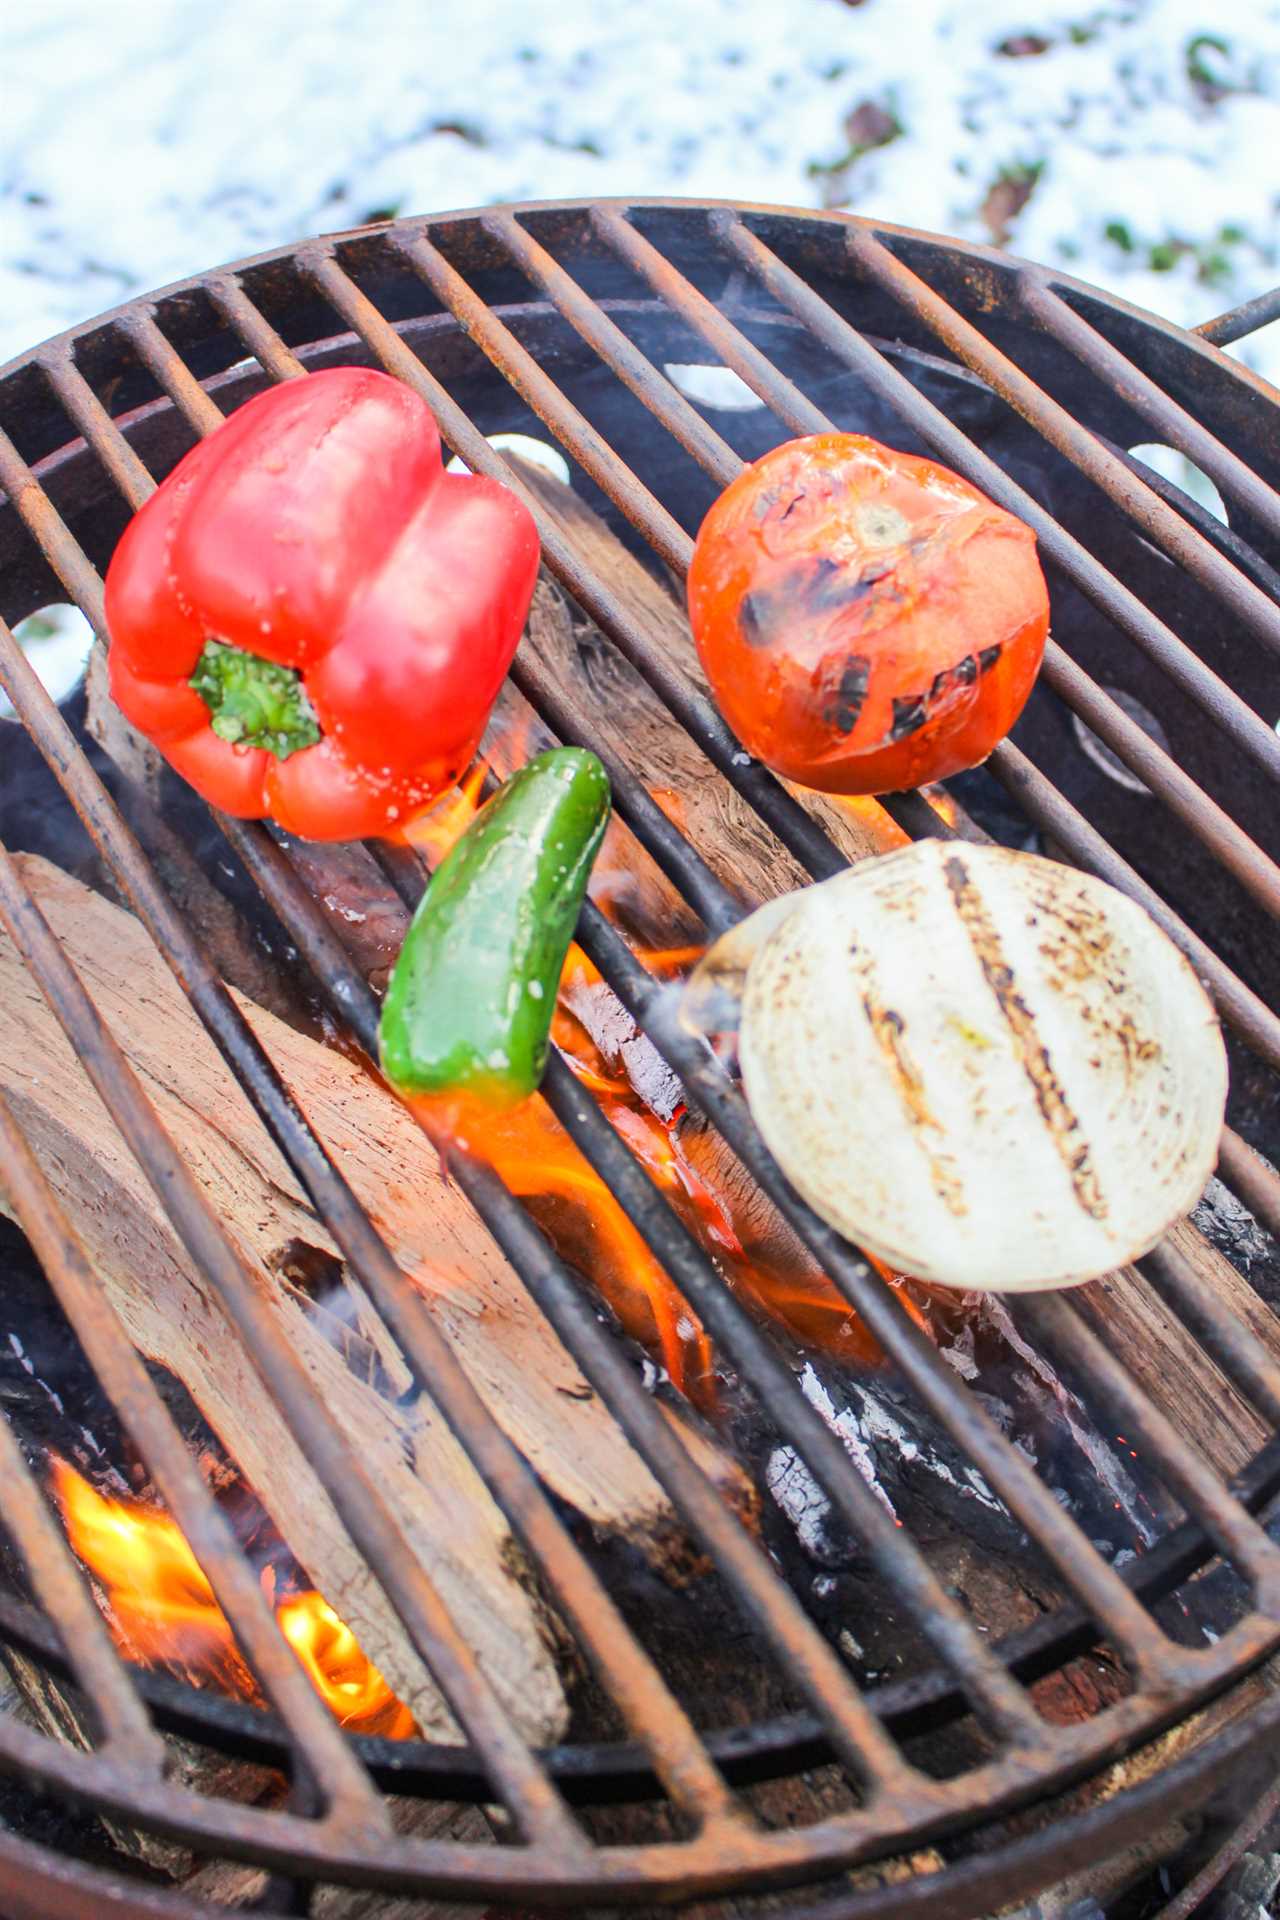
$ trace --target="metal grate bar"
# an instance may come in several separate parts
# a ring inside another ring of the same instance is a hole
[[[911,838],[933,837],[945,840],[964,840],[975,844],[991,842],[991,838],[972,818],[952,793],[946,793],[953,819],[946,820],[924,792],[911,791],[875,796],[877,804]]]
[[[1140,459],[1122,449],[1102,434],[1098,434],[1100,443],[1215,545],[1275,601],[1280,602],[1280,573],[1228,525],[1198,500]]]
[[[415,1373],[425,1384],[499,1505],[546,1572],[634,1733],[645,1743],[673,1799],[702,1821],[731,1816],[735,1804],[693,1730],[551,1509],[526,1464],[486,1409],[413,1287],[401,1272],[281,1082],[255,1037],[150,872],[134,840],[44,690],[23,715],[110,868],[271,1133],[314,1201]],[[376,1570],[386,1562],[387,1540],[371,1550],[327,1479],[325,1483],[349,1530]],[[271,843],[263,834],[258,842],[235,822],[219,822],[247,861]],[[391,1575],[401,1554],[393,1551],[384,1587],[403,1618]],[[328,1456],[307,1451],[314,1466]],[[0,625],[0,651],[7,631]]]
[[[614,807],[658,866],[670,879],[710,930],[724,932],[741,917],[744,909],[675,824],[664,813],[640,779],[583,724],[557,684],[554,676],[529,648],[519,650],[508,674],[513,684],[563,742],[584,746],[596,753],[609,775]]]
[[[483,228],[502,243],[514,260],[605,363],[722,488],[730,483],[742,466],[742,460],[666,376],[660,373],[546,248],[510,213],[501,211],[483,216]]]
[[[22,1134],[4,1097],[0,1094],[0,1147],[4,1152],[5,1181],[20,1224],[40,1260],[52,1288],[99,1379],[152,1472],[166,1504],[208,1578],[214,1594],[265,1693],[289,1730],[295,1778],[318,1788],[321,1803],[362,1821],[386,1819],[383,1804],[351,1747],[317,1697],[283,1635],[231,1529],[192,1462],[182,1436],[103,1291],[82,1246]],[[49,1608],[65,1625],[69,1617]]]
[[[47,358],[41,364],[54,390],[89,443],[100,456],[109,475],[133,511],[137,512],[156,490],[156,483],[132,448],[110,414],[67,354]]]
[[[1280,1241],[1280,1175],[1272,1165],[1230,1130],[1224,1130],[1218,1170],[1225,1181],[1276,1240]]]
[[[1140,903],[1187,957],[1210,991],[1219,1011],[1268,1065],[1280,1071],[1280,1017],[1170,908],[1160,895],[1112,848],[1106,839],[1009,738],[999,744],[986,763],[1028,817],[1062,846],[1077,863]]]
[[[232,273],[207,278],[202,283],[216,309],[250,352],[277,381],[305,376],[306,370],[300,360],[287,346],[245,292],[238,279]]]
[[[976,445],[736,217],[715,216],[715,229],[727,248],[755,274],[778,301],[801,319],[827,348],[861,373],[941,457],[993,499],[1031,525],[1046,555],[1241,747],[1274,777],[1280,777],[1280,741],[1262,719],[1177,636]],[[1194,824],[1200,809],[1212,805],[1177,765],[1083,676],[1052,641],[1045,655],[1045,677],[1101,737],[1154,789]]]
[[[577,932],[585,950],[737,1156],[899,1367],[924,1404],[1043,1548],[1067,1584],[1113,1640],[1133,1670],[1148,1677],[1177,1655],[1128,1589],[975,1400],[958,1387],[954,1374],[901,1308],[890,1286],[797,1196],[768,1153],[742,1097],[703,1045],[683,1031],[674,1012],[664,1005],[662,990],[597,911],[586,909]]]
[[[1189,1916],[1206,1910],[1209,1897],[1231,1870],[1256,1843],[1280,1813],[1280,1777],[1264,1790],[1261,1799],[1238,1823],[1212,1856],[1175,1897],[1152,1916],[1152,1920],[1189,1920]],[[1216,1906],[1221,1920],[1232,1916],[1249,1915],[1244,1900],[1238,1896]],[[1254,1913],[1259,1916],[1263,1910],[1255,1905]]]
[[[1270,323],[1280,317],[1280,285],[1242,304],[1195,327],[1190,330],[1215,347],[1222,348]]]
[[[1280,775],[1280,740],[1236,695],[1017,485],[734,216],[714,216],[714,226],[721,238],[828,348],[854,366],[949,464],[1034,528],[1045,551],[1099,607],[1176,678],[1181,678],[1200,705],[1274,775]],[[1079,668],[1052,639],[1046,649],[1042,677],[1195,833],[1269,913],[1280,914],[1280,872],[1241,828]],[[633,229],[626,256],[788,424],[806,433],[832,427],[793,386],[758,353],[719,315],[715,327],[704,325],[704,299],[668,262],[660,272],[649,259],[656,250]]]
[[[562,1055],[553,1052],[542,1089],[557,1118],[613,1193],[681,1293],[742,1374],[781,1431],[804,1456],[855,1535],[864,1540],[943,1662],[972,1697],[978,1712],[1001,1737],[1016,1738],[1038,1726],[1038,1716],[911,1541],[895,1524],[851,1463],[846,1452],[796,1388],[793,1377],[716,1272],[707,1255],[596,1104],[582,1089]],[[666,1444],[667,1429],[648,1402],[623,1389],[624,1375],[612,1344],[602,1343],[593,1318],[583,1316],[580,1291],[573,1289],[573,1317],[595,1349],[594,1364],[608,1369],[609,1388],[599,1388],[626,1431],[639,1418]],[[563,1270],[548,1269],[534,1293],[556,1325],[566,1312]],[[331,991],[336,1011],[350,1013],[359,983],[335,972]],[[356,1024],[357,1037],[369,1052],[376,1011],[366,987],[367,1006]],[[412,882],[397,884],[407,907],[416,906]],[[567,1325],[561,1329],[580,1358],[583,1351]],[[309,930],[290,926],[300,945]],[[653,1459],[648,1464],[669,1485]],[[327,963],[320,977],[330,979]]]
[[[1160,747],[1099,688],[1056,642],[1050,641],[1046,648],[1045,680],[1099,737],[1105,739],[1154,794],[1176,815],[1264,910],[1273,917],[1280,917],[1280,869],[1249,835]]]
[[[1094,435],[1062,407],[884,245],[867,231],[851,232],[845,241],[850,255],[878,285],[924,322],[938,339],[1080,471],[1095,483],[1146,535],[1211,592],[1265,644],[1280,653],[1280,609],[1099,443]]]
[[[102,580],[7,435],[0,428],[0,486],[8,496],[64,586],[99,635],[106,637]]]
[[[1062,1294],[1030,1293],[1011,1297],[1009,1307],[1016,1324],[1033,1335],[1041,1349],[1053,1355],[1064,1374],[1087,1399],[1101,1401],[1125,1427],[1126,1437],[1141,1457],[1154,1462],[1161,1477],[1231,1561],[1255,1583],[1257,1602],[1265,1611],[1280,1610],[1280,1550],[1257,1521],[1227,1495],[1225,1485],[1144,1393]]]
[[[87,439],[97,446],[94,427],[110,418],[74,362],[68,347],[45,354],[39,363],[51,386],[71,418]],[[136,505],[152,484],[146,469],[123,435],[111,423],[113,431],[102,438],[100,452],[105,468],[120,491]]]
[[[1105,373],[1109,385],[1169,443],[1198,465],[1227,494],[1236,498],[1261,525],[1280,538],[1280,499],[1276,492],[1074,309],[1039,276],[1024,272],[1019,276],[1018,291],[1024,309],[1092,371]]]
[[[549,425],[562,416],[570,422],[568,430],[575,457],[610,494],[668,564],[682,571],[688,567],[693,541],[583,415],[564,398],[560,388],[430,242],[417,235],[397,241],[396,248],[460,323],[466,333],[491,357],[501,352],[505,371],[513,387]],[[308,256],[302,255],[299,263],[306,269]]]
[[[591,219],[594,230],[670,308],[678,314],[795,434],[804,435],[833,431],[833,421],[772,363],[633,223],[632,219],[615,205],[593,208]]]
[[[1225,1373],[1273,1426],[1280,1430],[1280,1365],[1241,1319],[1223,1312],[1221,1301],[1212,1286],[1202,1278],[1176,1246],[1166,1239],[1138,1262],[1149,1284],[1192,1332]],[[1271,1317],[1271,1310],[1260,1299],[1256,1307],[1259,1317]]]
[[[188,368],[180,355],[164,335],[152,314],[135,308],[117,323],[131,342],[141,361],[172,400],[197,435],[204,437],[223,423],[226,417]]]
[[[154,1731],[59,1525],[41,1493],[7,1417],[0,1417],[0,1472],[4,1486],[4,1528],[20,1553],[38,1603],[57,1621],[70,1666],[89,1703],[97,1732],[114,1764],[138,1776],[160,1777],[167,1760],[163,1739]],[[8,1153],[16,1131],[8,1104],[0,1096],[0,1142]]]
[[[321,1481],[350,1536],[361,1549],[446,1699],[484,1758],[498,1792],[526,1837],[577,1849],[584,1843],[563,1802],[501,1710],[472,1650],[453,1622],[425,1571],[406,1560],[403,1539],[357,1453],[333,1421],[195,1181],[7,854],[0,848],[0,914],[87,1072],[191,1255],[214,1289],[218,1302]]]

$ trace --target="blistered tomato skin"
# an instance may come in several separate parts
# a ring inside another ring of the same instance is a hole
[[[725,717],[748,749],[781,775],[820,790],[851,794],[900,791],[937,781],[981,762],[1012,727],[1031,692],[1047,638],[1050,604],[1031,529],[945,468],[858,435],[832,433],[786,442],[746,469],[713,505],[698,535],[687,587],[691,624],[699,655]]]

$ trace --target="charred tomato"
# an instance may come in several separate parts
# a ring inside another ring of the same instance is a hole
[[[713,505],[699,532],[688,583],[690,617],[699,655],[726,718],[749,750],[784,777],[826,791],[861,794],[905,790],[939,780],[981,762],[1018,719],[1038,672],[1048,631],[1049,603],[1031,529],[948,469],[859,435],[830,432],[782,444],[745,469]]]

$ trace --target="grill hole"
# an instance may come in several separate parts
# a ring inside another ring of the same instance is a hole
[[[1113,781],[1133,793],[1151,797],[1148,787],[1119,757],[1077,714],[1071,713],[1071,727],[1080,750]],[[1170,752],[1170,742],[1162,724],[1139,699],[1121,689],[1104,685],[1101,690],[1162,749]]]
[[[1223,499],[1215,483],[1184,454],[1162,443],[1142,443],[1127,449],[1133,458],[1142,462],[1183,491],[1225,525],[1230,525],[1229,516]]]
[[[46,690],[59,704],[68,698],[82,682],[94,635],[88,622],[78,609],[64,603],[48,605],[21,622],[14,629],[15,635]],[[16,719],[15,709],[0,689],[0,719]]]
[[[572,484],[570,467],[562,452],[547,441],[519,433],[497,433],[487,436],[489,444],[497,450],[508,452],[547,472],[567,486]],[[470,473],[471,468],[457,455],[447,461],[447,472],[463,474]]]
[[[710,411],[749,412],[764,408],[764,403],[732,369],[717,364],[666,362],[663,369],[677,389],[696,405]]]

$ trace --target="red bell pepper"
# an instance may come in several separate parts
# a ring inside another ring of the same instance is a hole
[[[111,690],[123,712],[206,799],[233,816],[271,818],[303,838],[330,840],[389,834],[455,781],[472,757],[524,626],[540,559],[534,519],[513,493],[488,478],[444,473],[438,432],[427,405],[406,386],[379,372],[340,368],[294,380],[252,399],[183,459],[124,532],[105,581]]]

